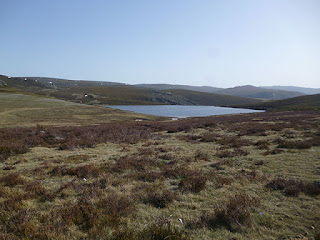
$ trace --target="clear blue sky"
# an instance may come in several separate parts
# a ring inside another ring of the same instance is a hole
[[[112,81],[128,83],[164,83],[214,86],[219,87],[230,87],[248,84],[259,86],[264,85],[291,85],[320,88],[320,0],[314,0],[149,0],[0,0],[0,74],[12,76],[40,76],[79,79]]]

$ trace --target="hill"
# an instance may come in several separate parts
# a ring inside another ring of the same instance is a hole
[[[262,102],[254,104],[243,104],[235,106],[233,107],[240,107],[254,109],[258,110],[277,111],[287,111],[308,110],[320,110],[320,94],[315,94],[317,95],[311,95],[303,96],[287,99],[274,101],[266,102]]]
[[[272,89],[266,89],[250,85],[246,85],[244,86],[239,86],[237,87],[220,90],[215,93],[220,94],[222,94],[236,96],[247,97],[251,98],[268,99],[276,100],[290,98],[300,96],[305,94],[298,92],[287,91]]]
[[[42,96],[32,93],[28,93],[8,87],[2,88],[0,90],[0,127],[23,126],[50,125],[57,126],[99,124],[114,121],[133,121],[138,118],[151,120],[160,119],[165,119],[157,117],[111,109],[103,107],[85,105]]]
[[[212,93],[208,93],[193,91],[178,89],[173,89],[171,90],[163,90],[163,92],[167,93],[182,99],[187,99],[187,100],[189,104],[187,105],[198,105],[219,106],[226,106],[234,104],[238,104],[241,102],[253,103],[254,102],[260,101],[260,100],[249,98],[240,97],[234,96],[230,96]]]
[[[316,94],[320,94],[320,89],[318,88],[307,88],[303,87],[289,86],[264,86],[261,88],[271,89],[275,89],[289,91],[293,91],[300,92],[302,93],[311,95]]]
[[[217,94],[192,91],[188,90],[157,90],[149,88],[145,88],[117,83],[88,81],[81,81],[47,78],[37,78],[33,77],[29,78],[20,77],[8,78],[3,76],[4,83],[9,87],[17,88],[21,90],[70,101],[80,103],[100,105],[141,105],[160,104],[183,105],[205,105],[224,106],[232,104],[240,104],[253,103],[260,100],[247,98],[221,95]]]
[[[198,86],[182,85],[164,84],[137,84],[133,86],[148,88],[149,88],[157,90],[166,90],[177,89],[181,89],[195,91],[211,93],[214,93],[218,91],[218,90],[222,90],[222,88],[219,88],[207,86]]]

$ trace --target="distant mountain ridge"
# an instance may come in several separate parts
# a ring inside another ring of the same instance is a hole
[[[180,89],[195,91],[211,93],[214,93],[224,88],[220,88],[208,86],[194,86],[186,85],[168,84],[135,84],[134,86],[146,88],[150,88],[160,90]]]
[[[141,100],[140,98],[135,104],[141,103],[142,105],[145,101],[154,103],[158,102],[165,104],[184,104],[188,103],[190,99],[186,99],[186,93],[183,98],[180,95],[179,99],[173,100],[174,97],[167,94],[167,90],[181,90],[194,91],[198,92],[241,97],[253,99],[268,100],[277,100],[290,98],[304,95],[312,93],[312,94],[320,92],[320,89],[304,88],[289,86],[256,87],[251,85],[239,86],[231,88],[220,88],[208,86],[195,86],[175,84],[137,84],[133,85],[116,82],[80,80],[71,80],[58,78],[38,77],[8,77],[0,74],[0,87],[7,85],[10,87],[16,87],[28,91],[35,92],[39,91],[48,94],[54,94],[50,90],[59,89],[64,91],[68,88],[79,89],[81,89],[85,91],[85,88],[104,87],[118,87],[117,90],[122,91],[120,87],[127,87],[126,90],[129,94],[129,88],[132,93],[140,94],[150,92]],[[207,94],[202,97],[208,98]],[[287,91],[291,89],[296,91]],[[144,89],[141,91],[137,89]]]
[[[273,100],[284,99],[304,95],[308,93],[306,93],[295,91],[291,91],[275,89],[271,89],[259,87],[256,87],[251,85],[239,86],[231,88],[219,88],[207,86],[192,86],[186,85],[164,84],[138,84],[134,86],[149,88],[159,90],[163,90],[180,89],[196,91],[201,92],[221,94],[226,95],[243,97],[260,99]]]
[[[221,94],[228,95],[245,97],[263,99],[276,100],[290,98],[305,95],[304,93],[298,92],[281,90],[273,89],[268,89],[257,87],[250,85],[247,85],[243,86],[239,86],[231,88],[223,89],[216,92],[217,94]]]
[[[225,106],[235,104],[253,103],[260,100],[235,96],[229,96],[218,94],[180,89],[158,90],[151,88],[146,88],[119,83],[94,81],[86,81],[59,79],[52,78],[30,77],[10,77],[2,76],[2,80],[6,86],[29,92],[35,93],[80,103],[100,105],[142,105],[159,104],[182,105],[196,105]]]
[[[260,88],[274,89],[290,91],[294,91],[299,92],[306,94],[319,94],[320,92],[320,88],[308,88],[304,87],[288,86],[263,86]]]

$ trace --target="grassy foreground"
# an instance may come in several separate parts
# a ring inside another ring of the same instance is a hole
[[[52,98],[48,98],[31,93],[21,92],[15,89],[0,88],[0,127],[25,126],[36,126],[37,124],[46,125],[77,125],[98,124],[113,121],[128,121],[138,119],[146,119],[150,120],[161,119],[161,118],[136,113],[128,112],[100,107],[81,104],[60,100]]]
[[[0,128],[0,239],[189,239],[320,239],[319,227],[320,223],[320,134],[319,130],[320,112],[295,112],[291,113],[266,113],[210,117],[166,122],[147,122],[113,123],[94,126],[11,128]]]

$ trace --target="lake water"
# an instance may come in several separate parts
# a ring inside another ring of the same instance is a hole
[[[173,105],[111,105],[106,105],[105,107],[129,111],[151,115],[170,117],[182,118],[191,117],[198,117],[214,115],[233,114],[245,113],[264,112],[262,111],[248,109],[234,108],[219,107],[211,106],[195,106]]]

